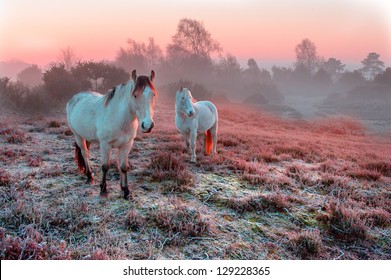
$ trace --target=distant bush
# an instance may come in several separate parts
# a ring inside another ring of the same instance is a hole
[[[49,111],[49,110],[52,105],[50,99],[47,98],[47,93],[45,89],[42,85],[37,86],[31,89],[23,84],[19,82],[12,82],[8,77],[4,77],[0,79],[0,97],[4,100],[6,105],[18,111],[25,113],[40,113]]]
[[[199,101],[204,100],[208,100],[212,98],[213,96],[212,92],[206,89],[204,85],[190,81],[191,80],[182,80],[182,79],[175,82],[168,84],[167,89],[170,94],[175,95],[175,93],[182,87],[184,88],[188,88],[191,92],[194,98]]]

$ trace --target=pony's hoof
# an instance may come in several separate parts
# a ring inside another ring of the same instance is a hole
[[[124,193],[123,199],[124,198],[126,200],[132,200],[133,198],[133,194],[131,193]]]
[[[192,163],[196,163],[196,159],[195,158],[191,158],[190,162]]]
[[[89,178],[86,180],[86,184],[93,184],[94,182],[94,178]]]
[[[108,192],[107,191],[105,192],[100,192],[100,196],[106,198],[108,197]]]

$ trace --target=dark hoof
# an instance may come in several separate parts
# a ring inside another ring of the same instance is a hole
[[[102,192],[101,190],[100,195],[102,197],[103,197],[107,198],[108,196],[108,192],[106,191],[107,192]]]
[[[123,198],[126,200],[131,199],[133,199],[133,196],[134,195],[130,194],[129,190],[125,189],[127,190],[124,190],[124,194]]]
[[[86,182],[86,184],[93,184],[94,182],[94,178],[88,178]]]

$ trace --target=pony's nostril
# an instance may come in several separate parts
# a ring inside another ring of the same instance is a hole
[[[144,122],[142,122],[141,127],[143,129],[145,129],[144,124]]]

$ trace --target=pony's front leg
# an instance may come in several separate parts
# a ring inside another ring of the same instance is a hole
[[[189,133],[186,133],[185,132],[181,133],[182,136],[186,146],[187,153],[190,153],[190,144],[189,137]]]
[[[124,193],[124,199],[128,199],[129,197],[130,192],[128,186],[127,172],[128,166],[128,156],[133,143],[132,139],[130,142],[123,146],[119,148],[119,159],[120,177],[120,181],[121,189]],[[132,194],[131,197],[132,199]]]
[[[106,195],[107,193],[107,185],[106,180],[108,169],[109,171],[110,162],[111,148],[109,144],[107,143],[100,143],[101,160],[102,170],[102,175],[100,185],[100,194],[102,195]]]
[[[195,130],[191,130],[190,135],[190,141],[191,157],[191,162],[194,163],[196,162],[196,143],[197,133],[197,129],[193,129]]]

